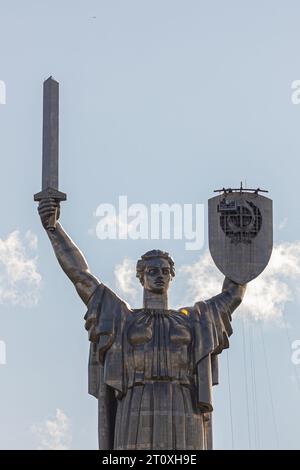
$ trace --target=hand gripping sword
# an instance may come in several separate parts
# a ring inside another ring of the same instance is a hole
[[[42,166],[42,191],[34,195],[34,200],[39,201],[43,199],[53,198],[57,201],[61,201],[66,200],[67,196],[58,190],[58,169],[59,147],[59,83],[50,76],[43,84],[43,143]],[[50,218],[46,229],[52,231],[55,229],[57,221],[57,210]]]

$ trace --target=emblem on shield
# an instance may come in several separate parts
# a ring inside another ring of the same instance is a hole
[[[249,190],[241,188],[237,190],[232,189],[224,190],[222,194],[209,199],[208,204],[209,230],[209,247],[211,255],[216,265],[222,273],[236,283],[243,284],[248,282],[255,278],[264,270],[268,263],[272,252],[273,240],[272,205],[272,200],[259,194],[259,190]]]

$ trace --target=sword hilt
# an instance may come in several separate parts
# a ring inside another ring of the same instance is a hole
[[[36,201],[40,201],[44,199],[54,198],[56,202],[58,202],[63,201],[67,199],[67,195],[64,193],[57,190],[53,188],[48,188],[40,192],[35,194],[34,196],[34,200]],[[56,208],[54,213],[50,215],[48,223],[46,230],[53,231],[55,230],[57,222],[57,208]]]
[[[55,208],[55,212],[49,217],[49,221],[47,226],[46,229],[48,231],[54,231],[56,227],[57,221],[57,208]]]

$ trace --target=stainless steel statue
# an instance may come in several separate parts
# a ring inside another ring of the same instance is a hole
[[[170,282],[175,275],[174,261],[167,252],[156,250],[145,253],[137,263],[136,274],[144,290],[143,306],[139,309],[133,309],[91,273],[84,256],[59,223],[60,202],[66,196],[58,191],[58,162],[56,146],[43,154],[43,192],[34,197],[39,201],[39,212],[43,226],[46,230],[59,263],[76,288],[77,292],[87,307],[85,326],[88,331],[90,343],[89,376],[89,392],[99,400],[99,449],[136,450],[196,450],[212,448],[212,386],[218,383],[218,354],[230,346],[228,339],[232,332],[231,315],[241,302],[245,291],[245,282],[255,277],[255,269],[258,234],[262,230],[261,250],[268,253],[262,261],[266,265],[271,252],[271,228],[272,224],[270,205],[261,203],[259,192],[227,190],[210,202],[210,248],[224,274],[234,272],[234,281],[225,276],[222,292],[210,299],[174,310],[168,306],[168,290]],[[49,149],[51,139],[58,139],[58,130],[52,115],[55,129],[51,128],[44,132],[44,149]],[[223,255],[218,250],[218,236],[223,240]],[[239,258],[235,257],[233,272],[230,254],[238,253]],[[259,208],[259,218],[254,206]],[[47,80],[44,86],[50,86]]]

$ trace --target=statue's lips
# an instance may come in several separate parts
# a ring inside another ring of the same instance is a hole
[[[154,283],[156,284],[154,285],[161,287],[163,287],[165,285],[164,281],[158,281]]]

